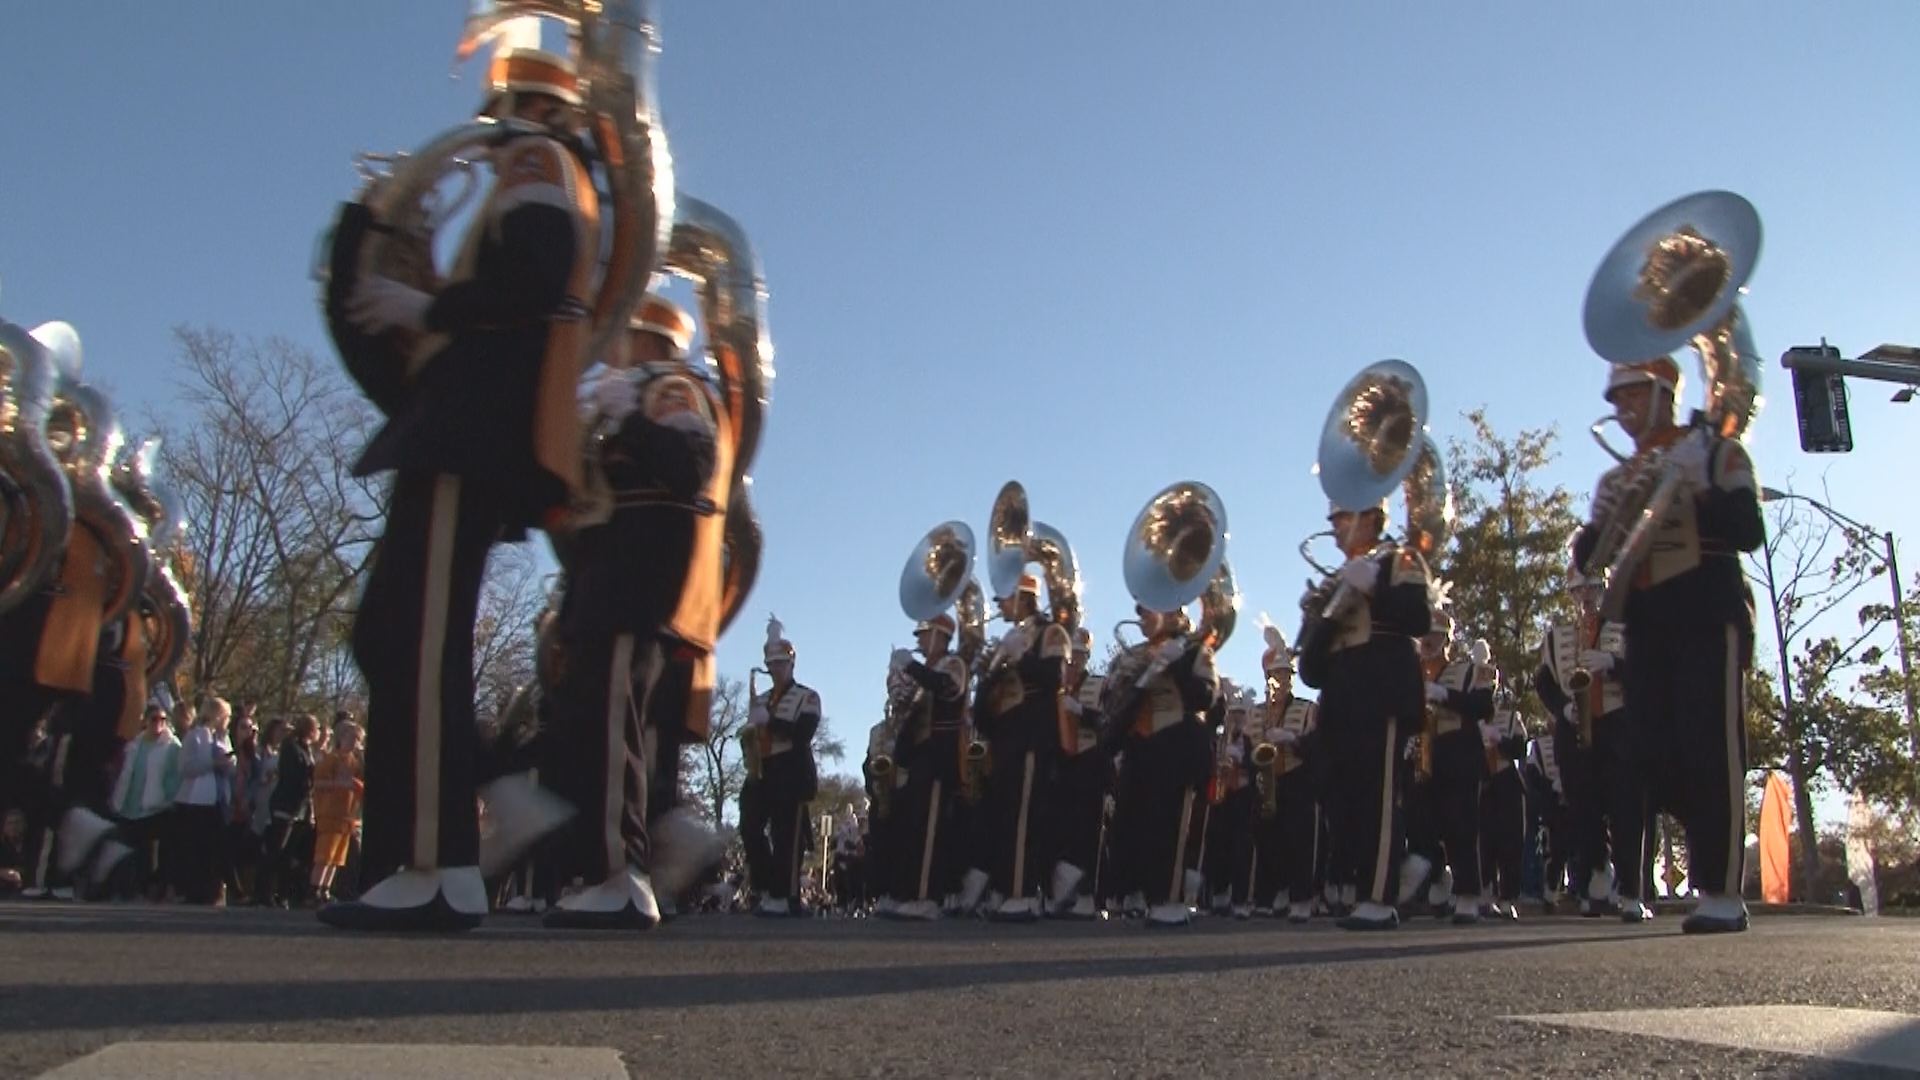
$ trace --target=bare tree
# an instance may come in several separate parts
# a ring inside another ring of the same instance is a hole
[[[497,716],[517,688],[532,682],[535,676],[535,621],[546,606],[546,594],[532,551],[526,544],[497,546],[490,559],[475,624],[473,665],[477,716]]]
[[[162,468],[181,495],[189,528],[187,547],[196,624],[190,683],[260,700],[280,713],[321,704],[309,680],[324,669],[323,654],[343,645],[351,602],[366,569],[381,499],[374,483],[351,476],[351,464],[373,421],[373,412],[331,364],[282,339],[244,340],[219,330],[179,328],[175,331],[184,416],[163,427]]]
[[[739,737],[747,725],[749,705],[746,685],[740,681],[723,675],[716,678],[712,701],[709,739],[704,743],[684,747],[688,785],[702,814],[717,827],[726,823],[726,807],[735,803],[745,779],[745,766],[740,754]]]
[[[1818,876],[1818,833],[1814,813],[1814,792],[1821,784],[1835,779],[1850,787],[1860,771],[1870,767],[1864,750],[1886,740],[1860,737],[1860,732],[1875,726],[1876,710],[1855,702],[1840,684],[1848,673],[1858,676],[1880,661],[1882,650],[1868,642],[1890,622],[1891,611],[1870,605],[1860,610],[1857,634],[1808,640],[1798,651],[1794,645],[1827,616],[1841,611],[1862,587],[1885,570],[1862,537],[1839,527],[1826,516],[1804,509],[1800,499],[1769,502],[1767,541],[1746,559],[1749,578],[1765,590],[1770,601],[1776,661],[1791,669],[1791,677],[1781,679],[1779,697],[1765,704],[1778,719],[1780,738],[1766,740],[1766,749],[1777,754],[1794,787],[1800,862],[1796,869],[1796,895],[1806,896]]]

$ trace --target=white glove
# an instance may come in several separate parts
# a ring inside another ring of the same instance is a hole
[[[764,704],[756,703],[750,708],[749,721],[750,726],[761,727],[766,726],[770,720],[769,714]]]
[[[1616,660],[1612,653],[1602,650],[1585,650],[1580,654],[1579,665],[1594,674],[1606,673],[1613,670]]]
[[[1697,434],[1690,434],[1667,451],[1666,460],[1679,470],[1681,476],[1697,493],[1706,491],[1711,486],[1708,474],[1709,448],[1708,441]]]
[[[890,672],[897,674],[903,671],[913,660],[912,652],[903,648],[896,648],[891,652],[889,667]]]
[[[1157,646],[1154,652],[1154,663],[1162,667],[1169,665],[1182,657],[1188,650],[1188,645],[1186,641],[1176,638],[1164,642]]]
[[[626,372],[609,370],[594,384],[593,399],[594,408],[600,415],[617,423],[625,420],[637,406],[637,388],[632,378]]]
[[[1363,594],[1371,596],[1378,582],[1381,567],[1378,562],[1366,557],[1360,557],[1348,561],[1337,573],[1340,580]]]
[[[425,330],[425,314],[433,299],[429,294],[380,276],[369,276],[359,283],[346,308],[347,321],[367,334],[378,334],[392,329]]]
[[[1438,683],[1428,682],[1425,689],[1426,701],[1437,704],[1444,703],[1448,700],[1449,692],[1447,688]]]
[[[1298,734],[1290,729],[1279,729],[1273,736],[1272,740],[1276,745],[1289,747],[1295,745],[1299,740]]]
[[[1083,715],[1084,707],[1078,698],[1069,696],[1062,699],[1062,707],[1069,714],[1077,718]]]
[[[1570,701],[1562,708],[1562,715],[1568,724],[1578,724],[1578,710],[1575,702]]]

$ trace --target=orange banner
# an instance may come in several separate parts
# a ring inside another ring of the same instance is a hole
[[[1791,790],[1781,773],[1776,771],[1769,774],[1760,810],[1758,828],[1762,899],[1769,903],[1787,903],[1790,898],[1790,843],[1793,798]]]

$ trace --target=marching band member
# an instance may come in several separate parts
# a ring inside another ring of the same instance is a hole
[[[1549,731],[1529,741],[1522,773],[1525,790],[1528,843],[1535,849],[1542,868],[1540,901],[1548,913],[1553,912],[1563,892],[1567,876],[1567,810],[1564,799],[1556,736]]]
[[[1125,846],[1114,855],[1126,891],[1143,893],[1148,926],[1188,925],[1191,913],[1182,899],[1190,827],[1195,815],[1195,802],[1211,769],[1211,754],[1204,716],[1218,695],[1212,648],[1193,636],[1185,611],[1156,612],[1136,607],[1146,639],[1116,661],[1107,679],[1111,723],[1124,732],[1125,746],[1116,795],[1114,833]]]
[[[1395,800],[1403,746],[1421,717],[1424,684],[1416,642],[1427,634],[1431,623],[1426,565],[1416,551],[1381,542],[1387,514],[1383,503],[1360,507],[1330,506],[1329,519],[1348,561],[1336,573],[1362,600],[1339,614],[1325,660],[1320,699],[1321,737],[1328,759],[1328,806],[1342,864],[1335,878],[1356,884],[1356,905],[1339,925],[1353,930],[1388,929],[1398,926],[1394,869],[1403,854],[1404,828]]]
[[[886,716],[869,730],[867,754],[862,764],[863,786],[868,799],[869,827],[866,848],[866,862],[875,895],[874,914],[883,917],[893,917],[897,902],[892,892],[894,869],[897,863],[895,852],[898,814],[894,808],[900,800],[899,788],[906,782],[899,728],[894,719],[895,702],[907,691],[908,682],[899,670],[890,670],[887,680]]]
[[[1649,779],[1654,802],[1674,812],[1687,830],[1690,873],[1703,898],[1682,926],[1689,933],[1743,931],[1749,922],[1740,891],[1744,853],[1744,678],[1751,665],[1753,608],[1738,558],[1764,543],[1765,531],[1752,464],[1742,443],[1720,436],[1705,423],[1675,424],[1680,368],[1669,356],[1640,363],[1612,365],[1606,396],[1639,452],[1663,450],[1666,467],[1677,469],[1685,484],[1633,578],[1625,610],[1626,652],[1635,659],[1625,676],[1625,705],[1652,770]],[[1593,501],[1593,517],[1575,538],[1576,559],[1584,573],[1596,575],[1605,569],[1587,563],[1631,473],[1624,464],[1603,475]]]
[[[1221,679],[1222,695],[1225,705],[1222,728],[1216,736],[1214,770],[1210,779],[1208,821],[1204,841],[1205,857],[1202,869],[1214,914],[1230,914],[1244,920],[1252,915],[1252,900],[1254,788],[1252,777],[1252,705],[1230,681]]]
[[[1436,623],[1422,641],[1423,654],[1447,661],[1439,676],[1426,684],[1426,697],[1432,708],[1430,804],[1437,820],[1437,833],[1453,878],[1452,917],[1457,925],[1478,922],[1485,875],[1480,860],[1481,788],[1488,770],[1479,726],[1492,719],[1497,672],[1473,655],[1456,659],[1450,655],[1451,620]]]
[[[516,139],[493,151],[495,183],[473,219],[455,277],[435,296],[378,276],[362,279],[345,301],[344,320],[368,336],[403,329],[441,343],[415,372],[407,400],[370,442],[353,471],[360,476],[397,471],[386,520],[354,625],[353,651],[369,687],[364,861],[377,882],[357,901],[322,908],[322,921],[352,929],[464,929],[478,924],[488,908],[481,874],[475,776],[479,748],[472,681],[473,626],[489,550],[495,541],[560,518],[580,481],[581,455],[574,396],[588,330],[588,289],[598,261],[598,202],[575,136],[581,95],[569,60],[524,48],[495,56],[485,112],[537,124],[544,132]]]
[[[1564,766],[1560,771],[1577,863],[1583,869],[1583,908],[1591,910],[1612,902],[1616,886],[1621,921],[1638,924],[1651,916],[1641,899],[1645,801],[1634,750],[1633,731],[1626,714],[1623,676],[1626,670],[1624,627],[1599,615],[1604,582],[1587,576],[1576,567],[1569,570],[1568,583],[1581,613],[1577,623],[1551,626],[1543,640],[1535,684],[1538,697],[1554,719],[1551,745]]]
[[[1519,759],[1525,754],[1528,740],[1527,727],[1516,710],[1496,707],[1491,718],[1479,723],[1479,736],[1489,771],[1480,798],[1480,861],[1483,879],[1482,916],[1512,920],[1518,917],[1517,903],[1522,889],[1526,821],[1524,784],[1518,769]],[[1492,655],[1484,639],[1476,640],[1470,653],[1477,665],[1487,666]],[[1500,674],[1489,666],[1497,687]]]
[[[804,806],[817,794],[818,777],[811,745],[823,717],[818,693],[793,680],[796,654],[779,621],[770,617],[763,656],[772,684],[752,701],[748,722],[762,741],[760,777],[744,784],[740,796],[741,833],[749,864],[749,876],[759,897],[756,915],[785,916],[804,912],[800,900],[801,866],[808,837]]]
[[[989,884],[1004,899],[989,916],[1001,920],[1032,921],[1040,916],[1039,892],[1052,850],[1039,827],[1045,816],[1035,813],[1047,795],[1051,771],[1058,757],[1060,696],[1071,641],[1065,627],[1039,614],[1039,579],[1027,573],[1020,578],[1014,595],[997,598],[1001,614],[1012,626],[998,644],[976,694],[973,717],[990,746],[992,779],[988,789],[990,853]]]
[[[1064,746],[1055,791],[1060,857],[1055,866],[1049,903],[1052,913],[1077,918],[1093,918],[1096,912],[1093,884],[1099,858],[1105,804],[1114,784],[1113,754],[1100,744],[1106,717],[1097,704],[1102,680],[1088,676],[1092,633],[1083,627],[1076,629],[1067,665],[1061,705],[1065,717],[1062,736],[1070,729],[1075,740],[1071,750]]]
[[[589,887],[563,899],[543,917],[547,926],[588,929],[648,929],[661,919],[654,871],[666,871],[662,887],[669,901],[699,868],[675,865],[671,856],[703,858],[653,832],[677,796],[678,747],[685,727],[684,663],[669,658],[681,646],[710,650],[718,616],[719,533],[727,492],[724,415],[710,390],[686,364],[686,348],[694,329],[687,314],[661,297],[647,296],[633,317],[623,356],[615,352],[593,388],[587,427],[591,434],[588,494],[580,503],[568,549],[568,580],[556,626],[566,664],[552,691],[554,719],[545,741],[541,784],[582,812],[564,828],[555,852],[562,880],[583,877]],[[683,715],[663,718],[656,694],[675,703]],[[673,764],[662,771],[660,756],[670,753]]]
[[[942,912],[942,898],[952,889],[962,850],[962,837],[949,819],[958,792],[969,675],[964,659],[948,650],[957,628],[951,615],[941,614],[915,626],[916,646],[923,659],[915,660],[907,650],[895,650],[892,669],[917,688],[903,714],[895,759],[906,776],[906,784],[896,791],[892,811],[897,827],[892,852],[895,859],[889,879],[897,918],[936,920]]]
[[[1261,711],[1261,740],[1274,748],[1272,814],[1268,818],[1261,807],[1256,807],[1256,831],[1254,898],[1256,911],[1271,915],[1277,910],[1279,892],[1286,889],[1289,921],[1298,924],[1311,920],[1322,824],[1312,768],[1305,767],[1317,741],[1318,716],[1316,703],[1293,695],[1294,661],[1277,627],[1267,627],[1269,646],[1261,657],[1269,696]]]

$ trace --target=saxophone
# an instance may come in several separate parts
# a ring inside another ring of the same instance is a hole
[[[1280,751],[1277,745],[1264,737],[1266,731],[1276,726],[1283,718],[1277,701],[1270,700],[1264,707],[1267,722],[1262,727],[1262,740],[1254,745],[1251,755],[1257,810],[1260,820],[1269,821],[1277,817],[1277,779],[1280,761]]]
[[[1431,779],[1433,772],[1433,759],[1437,717],[1432,703],[1428,703],[1423,710],[1421,732],[1415,736],[1414,775],[1416,782],[1425,782]],[[1427,682],[1438,681],[1450,662],[1442,655],[1422,660],[1423,674]]]
[[[763,727],[748,725],[739,735],[745,772],[748,781],[760,781],[763,776],[765,758],[770,751],[770,733]],[[749,671],[749,707],[757,697],[756,678],[764,670],[756,667]],[[770,700],[769,711],[773,704]]]
[[[1601,709],[1600,699],[1603,689],[1597,684],[1592,672],[1582,666],[1577,666],[1568,674],[1566,688],[1575,706],[1579,747],[1589,749],[1593,746],[1595,716]],[[1582,651],[1596,648],[1603,625],[1598,612],[1583,611],[1576,633],[1576,648]]]

